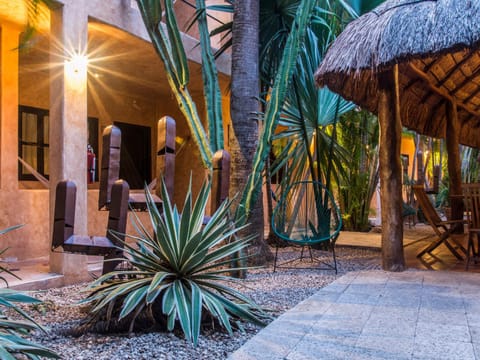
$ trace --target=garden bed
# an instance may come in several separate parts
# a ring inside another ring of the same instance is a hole
[[[250,324],[244,324],[244,332],[236,331],[233,337],[218,329],[204,329],[196,347],[184,340],[180,332],[176,333],[159,332],[126,334],[108,334],[88,333],[74,336],[72,334],[86,315],[76,303],[86,295],[82,291],[88,284],[77,285],[36,292],[34,296],[44,301],[44,304],[30,309],[30,314],[43,325],[48,328],[48,334],[34,333],[33,339],[57,352],[65,359],[93,359],[97,360],[108,359],[225,359],[261,329]],[[278,316],[347,272],[359,270],[380,268],[380,251],[341,247],[337,249],[339,273],[335,275],[334,271],[321,271],[313,269],[278,269],[276,273],[272,273],[272,267],[250,271],[247,279],[236,287],[251,297],[259,304],[272,311],[274,316]],[[298,256],[300,251],[286,248],[279,250],[281,258],[285,260]],[[302,266],[312,266],[309,262],[304,262]]]

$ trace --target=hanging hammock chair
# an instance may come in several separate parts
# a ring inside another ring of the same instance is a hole
[[[290,185],[283,194],[274,210],[271,223],[273,232],[282,240],[290,244],[301,246],[302,250],[300,259],[303,259],[304,246],[308,248],[310,259],[314,261],[311,249],[330,251],[332,256],[332,262],[327,262],[317,259],[323,266],[318,269],[322,270],[329,269],[337,271],[336,259],[334,246],[342,226],[340,211],[331,194],[321,182],[315,181],[300,181]],[[274,271],[279,267],[284,267],[294,259],[277,266],[278,254],[278,245],[275,252]]]

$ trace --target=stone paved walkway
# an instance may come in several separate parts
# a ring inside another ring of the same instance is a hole
[[[364,271],[345,275],[281,316],[260,332],[229,358],[234,360],[259,359],[263,360],[284,359],[292,360],[309,359],[468,359],[480,359],[480,274],[470,273],[430,271],[408,271],[400,273],[391,273],[379,271]]]

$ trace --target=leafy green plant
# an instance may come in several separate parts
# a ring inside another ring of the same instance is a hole
[[[263,324],[266,314],[247,297],[222,282],[235,280],[224,274],[232,269],[227,268],[232,256],[247,246],[251,239],[234,239],[235,234],[245,227],[232,222],[228,217],[231,201],[226,200],[212,216],[206,225],[202,225],[210,191],[209,184],[203,184],[195,203],[192,199],[191,188],[188,190],[182,212],[170,203],[165,185],[162,181],[163,214],[156,208],[150,193],[146,188],[147,203],[153,232],[149,233],[137,217],[134,222],[138,235],[126,235],[136,241],[136,246],[125,242],[125,254],[133,269],[109,273],[99,278],[92,284],[91,293],[83,302],[91,304],[89,323],[101,321],[111,324],[122,320],[128,320],[129,331],[133,331],[136,319],[141,315],[150,314],[150,318],[158,325],[165,325],[169,332],[180,326],[187,340],[197,343],[201,328],[202,320],[215,320],[232,335],[232,322],[242,319],[257,324]]]
[[[42,357],[59,359],[61,357],[51,350],[41,345],[32,342],[22,337],[35,330],[39,330],[45,332],[44,328],[33,320],[28,314],[16,305],[16,303],[33,304],[40,304],[41,301],[20,292],[6,288],[0,288],[0,358],[6,360],[17,359],[16,355],[22,354],[31,359],[39,359]],[[6,314],[7,309],[15,312],[21,316],[23,320],[10,319]]]
[[[15,360],[20,353],[30,359],[40,359],[40,357],[53,358],[60,358],[58,354],[47,348],[38,344],[32,342],[22,337],[35,330],[46,331],[43,327],[34,321],[26,312],[16,305],[16,303],[33,304],[39,304],[43,302],[20,292],[6,288],[0,288],[0,358],[6,360]],[[7,316],[7,311],[12,311],[18,313],[23,320],[11,319]],[[18,225],[0,230],[0,235],[18,228],[23,225]],[[6,272],[18,278],[15,274],[11,273],[7,268],[0,266],[0,272]],[[0,279],[4,281],[8,284],[5,278],[0,277]],[[0,256],[7,250],[0,251]]]
[[[12,272],[6,267],[0,264],[0,274],[5,272],[6,273],[18,279],[20,279],[19,277]],[[4,234],[8,232],[16,229],[19,228],[24,225],[14,225],[16,226],[12,226],[5,229],[0,230],[0,235]],[[0,275],[0,280],[3,281],[8,287],[8,283],[7,281],[4,277]],[[8,248],[4,248],[6,249],[0,250],[0,257],[2,257],[4,253],[8,250]]]
[[[340,179],[339,186],[339,197],[340,205],[344,219],[345,230],[356,231],[368,231],[370,227],[368,219],[371,201],[379,181],[379,172],[378,163],[379,159],[378,150],[378,134],[379,128],[377,118],[365,111],[358,112],[354,110],[344,115],[338,126],[338,140],[341,145],[350,152],[350,156],[344,164],[346,175]]]

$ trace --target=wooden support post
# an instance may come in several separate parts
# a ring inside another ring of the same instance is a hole
[[[102,274],[105,274],[109,272],[114,271],[116,266],[122,261],[120,260],[112,261],[112,259],[118,259],[123,257],[123,250],[125,237],[128,213],[129,184],[123,180],[117,180],[112,187],[111,196],[111,205],[109,213],[106,236],[116,247],[104,257],[103,268]],[[114,233],[110,232],[111,229]]]
[[[161,191],[160,180],[163,178],[166,185],[170,200],[173,204],[174,198],[175,166],[175,148],[176,126],[175,120],[171,117],[165,116],[158,121],[157,130],[158,130],[157,141],[157,157],[156,164],[157,178],[156,195],[161,197]]]
[[[459,139],[460,133],[456,102],[454,100],[450,102],[447,102],[446,111],[447,124],[446,129],[446,142],[448,157],[449,187],[449,191],[451,207],[451,214],[452,220],[456,220],[463,219],[463,201],[461,197],[462,193],[461,182],[462,184],[461,175],[461,166],[459,144]],[[463,226],[461,230],[463,233]]]
[[[417,179],[416,184],[423,185],[425,185],[425,172],[423,158],[423,151],[421,150],[420,149],[417,153]]]
[[[100,178],[98,209],[108,208],[111,201],[111,190],[114,183],[119,179],[120,167],[121,132],[119,128],[113,125],[105,127],[102,137],[102,148],[101,169]]]
[[[218,150],[213,157],[213,170],[212,183],[211,200],[210,213],[211,215],[218,209],[221,204],[228,196],[229,191],[230,169],[230,157],[229,153],[225,150]]]
[[[406,268],[403,250],[402,188],[402,173],[400,157],[400,151],[402,128],[400,117],[400,111],[398,81],[398,65],[394,65],[393,71],[378,74],[379,90],[378,116],[380,127],[380,175],[382,220],[382,266],[385,271],[402,271]]]

